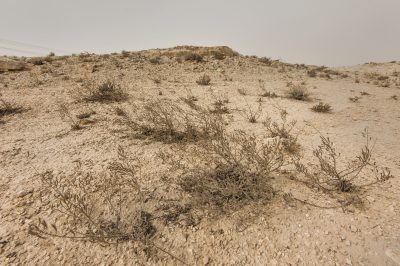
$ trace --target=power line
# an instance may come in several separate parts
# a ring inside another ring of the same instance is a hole
[[[37,50],[46,50],[47,52],[54,51],[65,53],[70,53],[70,52],[58,49],[54,49],[49,47],[42,46],[16,41],[0,38],[0,42],[3,42],[8,43],[12,45],[23,46],[31,48],[35,48]]]
[[[10,51],[18,52],[26,54],[30,54],[43,55],[43,53],[42,53],[31,51],[24,50],[12,48],[8,47],[0,46],[0,49],[2,49]]]

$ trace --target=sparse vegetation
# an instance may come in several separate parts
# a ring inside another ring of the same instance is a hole
[[[308,70],[307,73],[308,76],[313,78],[317,76],[317,73],[315,69],[310,69],[312,70]]]
[[[262,106],[260,102],[256,110],[252,109],[248,103],[246,103],[246,110],[245,110],[241,113],[245,114],[243,115],[246,119],[248,122],[253,123],[257,123],[260,116],[261,116],[262,112]]]
[[[153,239],[157,231],[154,220],[164,218],[158,214],[154,217],[148,210],[146,198],[151,193],[142,189],[143,174],[141,170],[142,165],[137,155],[133,158],[128,156],[123,149],[119,147],[118,154],[119,160],[110,164],[107,172],[95,173],[82,169],[80,161],[74,173],[68,176],[56,175],[49,171],[40,174],[42,187],[41,196],[41,201],[44,205],[49,206],[53,213],[57,214],[57,220],[53,217],[39,218],[37,222],[31,223],[29,227],[29,234],[42,238],[64,238],[79,241],[87,241],[104,245],[117,244],[124,242],[134,242],[139,245],[139,249],[155,248],[187,266],[185,262],[155,243]],[[62,218],[64,222],[58,222]]]
[[[216,100],[213,105],[214,105],[214,108],[210,110],[211,113],[218,114],[228,114],[230,113],[229,109],[226,105],[224,101],[220,100]]]
[[[0,96],[0,122],[2,118],[3,117],[9,115],[15,114],[23,112],[24,109],[20,106],[14,103],[7,101],[3,99],[1,93]]]
[[[262,97],[275,98],[280,97],[274,92],[264,91],[260,96]]]
[[[291,64],[254,56],[235,56],[223,48],[197,47],[186,46],[173,49],[153,49],[148,51],[115,53],[108,55],[87,54],[50,58],[53,63],[40,58],[42,66],[32,66],[32,58],[3,57],[7,60],[26,62],[30,69],[23,72],[1,72],[0,77],[0,90],[12,98],[0,98],[0,131],[2,135],[0,186],[4,202],[1,214],[4,234],[0,235],[0,264],[43,264],[55,262],[62,264],[163,264],[210,265],[273,262],[271,255],[278,263],[311,264],[347,263],[340,249],[336,255],[330,251],[363,237],[362,233],[371,230],[368,239],[384,239],[397,221],[395,199],[398,180],[382,184],[393,177],[385,162],[391,167],[396,166],[397,100],[395,85],[400,82],[399,74],[387,74],[398,70],[398,65],[382,64],[333,69],[301,64]],[[357,153],[354,129],[366,124],[385,138],[376,163],[373,158],[375,142],[365,133],[366,142]],[[309,259],[302,256],[315,246],[308,233],[316,228],[324,230],[315,236],[316,243],[327,237],[331,240]],[[27,102],[36,105],[26,116],[12,115],[23,111]],[[363,70],[376,71],[387,78],[375,76],[370,81]],[[359,219],[358,206],[364,206],[369,219]],[[364,262],[387,261],[372,254]],[[283,257],[270,251],[290,248]],[[371,84],[392,84],[390,89],[376,88]],[[353,78],[359,77],[367,86],[354,85]],[[333,110],[338,107],[337,115],[315,114],[310,112],[328,113]],[[322,135],[316,127],[333,134],[330,138]],[[374,123],[383,117],[388,125],[377,129],[382,123]],[[244,256],[233,257],[241,245]],[[162,246],[177,250],[179,256],[175,256]],[[331,208],[327,213],[308,207]],[[63,239],[84,242],[75,244],[63,243]],[[307,208],[299,208],[292,202],[308,204]],[[175,259],[161,258],[159,250]],[[358,228],[347,228],[347,219]],[[55,241],[32,238],[61,238]],[[297,248],[304,241],[308,248]],[[30,237],[20,231],[29,229]],[[244,235],[249,245],[242,245]],[[398,169],[393,168],[393,175],[398,175]],[[366,195],[370,186],[376,188]],[[47,164],[55,168],[46,171]],[[336,147],[330,139],[338,140]],[[72,156],[70,164],[64,159]],[[292,119],[285,108],[294,114]],[[253,236],[260,236],[252,241],[248,241]],[[318,77],[336,79],[328,81]]]
[[[289,164],[289,157],[281,141],[277,139],[271,139],[267,141],[263,138],[259,138],[252,134],[241,131],[236,131],[229,134],[221,124],[214,132],[211,138],[196,143],[195,147],[191,148],[181,155],[169,155],[164,157],[181,167],[180,168],[182,178],[179,184],[181,188],[192,196],[193,204],[201,208],[215,208],[220,211],[230,211],[238,209],[246,205],[258,202],[268,201],[273,197],[274,191],[269,183],[273,174],[279,171],[284,166]],[[195,157],[194,161],[187,158],[188,153]]]
[[[217,51],[213,51],[212,54],[214,59],[218,60],[222,60],[225,59],[225,55],[221,52]]]
[[[149,59],[149,61],[150,63],[155,64],[160,64],[161,62],[161,58],[158,56],[156,56]]]
[[[332,141],[327,137],[321,136],[321,144],[315,149],[313,153],[318,162],[312,166],[312,170],[297,161],[296,168],[306,178],[302,181],[311,187],[320,189],[321,191],[332,195],[332,193],[337,192],[343,193],[350,192],[354,192],[364,187],[385,181],[392,177],[388,169],[380,169],[375,162],[372,161],[372,157],[373,143],[371,147],[371,138],[366,130],[363,135],[366,139],[366,143],[359,154],[354,159],[342,166],[340,166],[340,154],[336,149]],[[364,172],[371,172],[375,174],[375,180],[368,180],[367,176],[363,175]]]
[[[62,119],[67,120],[68,124],[69,123],[72,130],[78,130],[82,129],[82,126],[80,125],[80,121],[75,119],[74,118],[69,111],[66,105],[65,104],[61,104],[59,108],[59,111]],[[79,116],[78,118],[80,119]]]
[[[259,62],[264,64],[268,66],[272,66],[271,65],[273,61],[269,58],[265,57],[261,57],[260,59],[259,57]]]
[[[332,109],[331,105],[327,103],[320,102],[316,105],[315,105],[311,108],[314,112],[327,113],[331,112],[332,110]]]
[[[178,55],[178,57],[182,57],[184,61],[189,61],[196,62],[198,63],[203,62],[203,56],[202,56],[199,54],[194,52],[190,52],[189,51],[185,52],[182,52],[182,53]]]
[[[238,88],[237,90],[239,94],[244,96],[248,94],[247,93],[246,90],[242,89],[243,88]]]
[[[286,97],[288,98],[297,100],[302,101],[309,101],[310,99],[310,94],[306,88],[304,86],[300,85],[292,85],[286,93]]]
[[[355,96],[353,97],[349,97],[349,100],[352,102],[359,102],[360,98],[361,97]]]
[[[89,102],[119,102],[128,100],[128,95],[123,89],[120,85],[113,81],[109,80],[104,82],[99,85],[87,84],[83,91],[77,93],[82,100]]]
[[[281,123],[275,122],[277,121],[272,121],[271,117],[266,118],[263,124],[266,128],[268,133],[268,136],[272,138],[276,138],[280,140],[286,152],[290,154],[295,155],[299,154],[301,146],[298,142],[298,136],[293,133],[294,129],[296,125],[297,121],[295,120],[287,121],[287,115],[288,115],[287,111],[282,109],[280,112],[280,117]]]
[[[204,86],[209,85],[211,81],[211,79],[208,75],[204,74],[198,78],[196,82],[198,84]]]
[[[196,105],[189,109],[185,109],[169,101],[154,100],[149,102],[142,106],[136,105],[132,108],[136,111],[131,114],[119,108],[119,115],[121,118],[120,124],[127,127],[132,130],[135,138],[151,138],[155,140],[168,143],[172,142],[193,141],[209,137],[213,132],[213,126],[217,125],[218,118],[213,116],[206,110]]]

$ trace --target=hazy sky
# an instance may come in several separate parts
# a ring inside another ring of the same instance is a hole
[[[57,54],[64,52],[77,53],[84,51],[100,53],[170,47],[184,44],[208,46],[219,45],[226,45],[243,54],[271,57],[293,63],[321,64],[331,66],[348,65],[373,61],[385,61],[400,60],[400,0],[229,0],[149,0],[145,1],[125,0],[0,0],[0,54],[10,54],[29,55],[28,50],[40,54],[46,54],[52,50]],[[34,47],[8,42],[11,40],[42,47]]]

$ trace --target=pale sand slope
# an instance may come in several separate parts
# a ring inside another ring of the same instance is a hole
[[[101,80],[111,77],[123,85],[129,93],[131,102],[137,103],[153,98],[177,100],[190,92],[199,99],[199,104],[210,107],[214,100],[207,86],[199,86],[195,81],[203,73],[210,75],[213,93],[229,99],[228,107],[232,109],[230,127],[260,134],[264,132],[262,123],[249,124],[240,112],[248,107],[256,109],[261,91],[260,79],[268,91],[283,95],[287,89],[287,82],[300,83],[304,81],[312,94],[313,102],[304,102],[281,98],[263,98],[261,121],[268,116],[277,117],[276,105],[287,110],[290,118],[298,121],[297,128],[301,133],[299,138],[306,155],[320,142],[316,129],[331,138],[345,158],[355,155],[364,144],[361,134],[365,127],[376,140],[374,155],[379,165],[390,167],[395,178],[381,185],[370,188],[363,195],[365,209],[351,208],[344,211],[340,208],[324,209],[298,204],[289,207],[280,197],[259,209],[249,207],[230,215],[209,218],[205,215],[199,224],[193,227],[172,225],[159,228],[153,241],[192,265],[399,265],[400,236],[400,101],[391,97],[400,93],[400,63],[371,64],[335,69],[348,77],[331,74],[331,79],[318,77],[310,78],[304,68],[276,63],[269,66],[252,57],[228,57],[221,61],[210,58],[205,63],[181,62],[164,57],[161,64],[151,64],[147,58],[163,50],[122,55],[55,58],[53,62],[39,66],[31,65],[29,71],[0,73],[0,88],[3,98],[28,108],[24,113],[4,117],[0,129],[0,265],[174,265],[179,263],[161,251],[147,256],[143,253],[135,254],[132,243],[121,244],[118,248],[89,243],[76,242],[66,239],[40,239],[27,233],[28,224],[50,214],[48,207],[39,204],[40,184],[36,171],[52,170],[56,173],[73,171],[76,160],[93,162],[94,171],[100,171],[116,158],[117,148],[120,144],[130,152],[139,149],[152,157],[164,143],[127,138],[117,130],[114,111],[110,106],[99,103],[84,104],[75,100],[74,93],[86,79]],[[85,125],[83,130],[71,131],[68,120],[62,119],[58,110],[64,102],[73,116],[91,110],[97,112],[92,117],[93,123]],[[328,103],[334,108],[331,114],[315,113],[309,109],[320,100]],[[311,197],[307,189],[288,184],[285,190],[305,199]],[[387,79],[369,75],[365,76],[366,72],[389,76],[390,84],[385,88]],[[351,102],[348,97],[360,96],[359,102]],[[130,103],[126,102],[118,105],[129,108]],[[161,80],[160,85],[153,82],[157,78]],[[238,89],[244,90],[246,95],[239,94]],[[355,82],[356,71],[360,83]],[[152,170],[158,172],[153,164]]]

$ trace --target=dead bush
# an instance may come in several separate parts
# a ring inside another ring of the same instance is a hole
[[[310,99],[310,94],[306,88],[304,86],[300,85],[292,85],[286,93],[286,97],[288,98],[297,100],[302,101],[309,101]]]
[[[1,93],[0,96],[0,119],[1,121],[2,117],[9,115],[16,114],[20,113],[24,111],[24,108],[12,102],[7,101],[3,99]]]
[[[275,173],[290,163],[289,156],[280,140],[263,137],[259,138],[252,134],[242,131],[228,132],[222,122],[213,126],[213,134],[209,137],[185,148],[184,152],[177,151],[163,156],[165,160],[179,169],[181,178],[179,184],[182,189],[191,195],[192,203],[200,208],[210,207],[219,211],[232,211],[252,203],[266,201],[272,198],[274,191],[269,183]]]
[[[218,60],[222,60],[225,59],[225,56],[222,52],[218,51],[212,51],[212,53],[211,53],[214,59]]]
[[[308,70],[307,73],[308,76],[313,78],[317,76],[317,71],[314,69],[310,69],[312,70]]]
[[[230,113],[230,111],[227,105],[225,105],[229,103],[229,98],[227,98],[227,95],[215,94],[213,90],[209,89],[211,90],[209,90],[213,99],[214,99],[213,108],[209,110],[211,113],[216,114],[226,114]]]
[[[257,123],[262,113],[262,108],[261,101],[258,105],[257,109],[252,109],[248,103],[246,103],[246,109],[241,112],[242,116],[245,117],[248,122],[253,123]]]
[[[355,96],[353,97],[349,97],[349,100],[352,102],[359,102],[360,98],[361,97]]]
[[[167,214],[153,213],[147,199],[151,197],[151,193],[141,185],[146,177],[142,176],[142,164],[137,153],[133,157],[127,155],[121,146],[118,151],[118,160],[110,164],[107,171],[96,173],[83,168],[79,162],[73,174],[65,175],[56,175],[50,171],[40,174],[41,186],[41,198],[42,206],[49,208],[50,213],[34,222],[28,227],[28,233],[41,238],[64,238],[76,241],[87,241],[103,245],[118,244],[125,242],[135,242],[138,249],[154,248],[168,255],[185,265],[189,265],[154,242],[157,229],[153,222]]]
[[[29,233],[41,237],[58,237],[84,241],[97,242],[111,244],[126,241],[137,241],[145,244],[149,242],[154,235],[156,230],[151,223],[151,214],[140,208],[143,202],[139,182],[140,166],[137,161],[131,161],[128,169],[118,164],[110,166],[113,171],[100,173],[84,172],[79,165],[74,174],[66,176],[56,175],[49,171],[40,175],[42,186],[42,202],[60,215],[57,220],[43,218],[30,226]]]
[[[92,84],[86,84],[83,90],[78,92],[78,96],[83,100],[87,102],[98,102],[102,103],[117,102],[125,101],[128,99],[128,95],[120,85],[113,81],[108,80],[98,85]]]
[[[341,154],[336,149],[333,143],[328,137],[320,136],[321,140],[321,144],[312,153],[318,162],[309,167],[299,162],[295,164],[298,172],[302,174],[303,178],[301,181],[313,188],[334,196],[334,193],[342,193],[355,192],[362,188],[388,180],[392,176],[387,168],[380,168],[372,159],[373,144],[371,147],[371,138],[366,130],[363,134],[366,140],[366,143],[359,154],[353,159],[347,163],[343,163],[340,159]],[[366,172],[375,174],[373,181]]]
[[[179,59],[180,58],[183,58],[184,61],[190,61],[200,63],[198,62],[203,62],[203,58],[200,54],[193,52],[187,51],[183,51],[177,55]]]
[[[223,100],[217,99],[213,104],[214,108],[210,110],[211,113],[218,114],[229,114],[230,112],[229,108],[228,108]]]
[[[247,95],[247,91],[241,88],[238,88],[237,90],[239,94],[243,96]]]
[[[331,105],[330,105],[326,103],[320,102],[316,105],[315,105],[311,108],[314,112],[327,113],[331,112],[332,110],[332,109]]]
[[[80,125],[80,121],[75,119],[74,118],[69,111],[68,107],[64,104],[61,104],[59,107],[59,111],[62,119],[67,121],[70,124],[71,130],[78,130],[82,129],[82,126]]]
[[[185,176],[180,182],[180,186],[185,192],[190,193],[196,202],[197,205],[211,205],[221,210],[229,210],[236,209],[251,202],[256,202],[264,200],[270,200],[274,194],[273,190],[268,182],[268,179],[266,178],[245,172],[239,167],[228,165],[218,165],[213,169],[206,169],[203,171],[193,172]]]
[[[197,84],[204,86],[209,85],[211,81],[211,79],[208,75],[204,74],[203,75],[199,77],[196,81]]]
[[[156,56],[149,59],[149,61],[150,63],[155,64],[160,64],[161,62],[161,58],[158,56]]]
[[[275,98],[279,96],[274,92],[265,91],[261,94],[259,95],[262,97]]]
[[[269,66],[271,65],[273,61],[269,58],[265,57],[261,57],[260,59],[259,57],[259,62],[264,64],[268,66]]]
[[[137,105],[133,108],[135,112],[131,114],[121,109],[118,110],[121,119],[120,123],[128,127],[134,132],[134,136],[140,138],[151,138],[157,141],[160,141],[168,143],[172,142],[189,141],[195,141],[207,137],[212,133],[210,126],[217,117],[212,115],[206,110],[191,102],[191,109],[183,108],[170,101],[153,100],[141,106]]]
[[[282,144],[282,145],[287,153],[295,155],[298,155],[300,151],[300,145],[298,142],[298,136],[293,133],[294,129],[296,125],[297,121],[295,120],[288,121],[287,118],[288,113],[284,110],[280,110],[280,118],[281,122],[272,121],[271,117],[266,118],[263,124],[266,127],[268,136],[272,138],[278,138]]]

